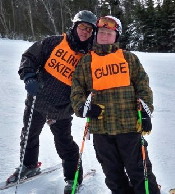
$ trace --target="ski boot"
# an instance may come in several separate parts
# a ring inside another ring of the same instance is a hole
[[[30,165],[32,166],[25,167],[27,166],[23,165],[22,168],[20,176],[20,179],[24,179],[35,176],[41,173],[40,167],[42,163],[40,162],[38,162],[36,166]],[[7,179],[6,184],[14,183],[18,181],[19,171],[20,171],[20,167],[16,168],[16,171]]]
[[[67,179],[66,184],[64,188],[64,194],[71,194],[72,193],[72,189],[74,182],[73,180],[68,180]],[[77,192],[79,185],[77,182],[75,193]]]

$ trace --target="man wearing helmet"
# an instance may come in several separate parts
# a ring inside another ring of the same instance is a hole
[[[120,20],[112,16],[106,16],[100,18],[97,22],[97,42],[94,46],[94,50],[82,57],[74,74],[72,85],[71,99],[73,108],[77,116],[84,117],[84,107],[87,111],[86,116],[90,119],[89,126],[89,130],[93,135],[93,141],[97,159],[101,164],[104,173],[106,177],[106,184],[113,194],[145,194],[145,190],[148,189],[150,194],[160,194],[154,174],[152,172],[151,164],[146,147],[147,143],[142,134],[149,134],[152,128],[151,119],[141,103],[147,104],[147,110],[153,111],[153,100],[152,91],[149,85],[149,81],[148,76],[136,55],[130,52],[119,49],[118,41],[122,31]],[[91,96],[91,103],[89,107],[84,106],[89,93]],[[147,177],[149,182],[149,188],[145,188]],[[142,157],[142,150],[144,150],[143,157],[146,152],[146,158]],[[143,165],[143,159],[146,166]],[[145,169],[147,172],[144,176]]]
[[[49,125],[54,137],[55,146],[58,154],[62,160],[64,174],[67,184],[65,187],[65,194],[71,193],[70,188],[70,184],[72,184],[77,166],[79,157],[79,150],[78,146],[74,141],[71,135],[71,130],[73,109],[71,107],[70,98],[72,75],[81,57],[92,48],[93,39],[96,26],[96,17],[91,11],[83,10],[76,14],[73,20],[73,25],[70,30],[62,35],[48,37],[41,41],[35,42],[22,56],[21,65],[20,63],[19,72],[20,78],[24,81],[27,92],[27,98],[25,104],[26,105],[24,113],[24,126],[21,133],[21,147],[20,158],[22,165],[22,170],[20,176],[21,178],[26,177],[30,177],[40,173],[40,167],[41,163],[38,163],[39,147],[39,136],[46,121]],[[17,181],[20,170],[20,168],[17,168],[13,175],[7,179],[7,184]],[[29,120],[30,124],[28,139],[26,149],[25,148],[26,133],[27,131]],[[81,165],[78,183],[81,184],[83,171]],[[29,119],[31,111],[32,104],[35,98],[34,108],[31,120]],[[25,153],[25,154],[22,160],[22,154]]]

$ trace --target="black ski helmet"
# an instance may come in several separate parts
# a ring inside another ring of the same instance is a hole
[[[76,51],[77,51],[81,53],[86,53],[91,49],[92,49],[93,42],[95,31],[96,33],[96,27],[97,17],[91,11],[85,10],[81,10],[83,11],[79,11],[74,17],[72,21],[73,23],[72,27],[69,29],[68,33],[68,37],[69,43],[75,52]],[[80,22],[84,22],[89,24],[92,25],[93,29],[91,37],[90,36],[88,40],[81,42],[78,35],[76,29],[79,23],[82,23]]]
[[[88,23],[93,25],[94,29],[96,26],[97,18],[91,11],[85,10],[81,10],[83,11],[79,11],[74,17],[72,21],[74,24],[75,26],[75,23],[84,22]]]

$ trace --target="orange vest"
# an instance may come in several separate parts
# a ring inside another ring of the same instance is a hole
[[[55,47],[50,56],[46,62],[44,67],[48,73],[49,73],[53,76],[67,85],[71,86],[72,84],[72,76],[75,69],[82,55],[83,54],[79,53],[78,54],[70,48],[67,41],[66,40],[66,35],[64,34],[63,33],[64,37],[60,44]]]
[[[93,85],[93,89],[98,90],[103,90],[113,88],[115,87],[128,86],[130,85],[130,80],[128,63],[126,61],[124,57],[122,49],[120,49],[115,52],[116,53],[111,53],[104,56],[100,56],[98,55],[93,51],[91,51],[92,58],[91,67],[92,77]]]

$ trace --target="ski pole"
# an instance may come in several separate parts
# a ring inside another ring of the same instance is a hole
[[[142,153],[143,165],[144,169],[144,173],[145,187],[145,194],[149,194],[149,185],[147,173],[146,157],[145,142],[145,140],[143,136],[141,134]],[[141,126],[143,125],[141,125],[142,123],[142,116],[141,109],[142,109],[139,99],[138,101],[138,111],[137,109],[138,115],[138,121],[140,125]]]
[[[72,191],[71,194],[75,194],[75,193],[77,186],[78,179],[79,175],[79,172],[80,166],[82,162],[82,156],[84,148],[85,139],[87,135],[89,132],[89,126],[90,118],[87,118],[86,124],[85,126],[83,138],[82,143],[80,150],[78,163],[76,172],[75,173],[74,182],[72,187]],[[91,100],[93,93],[91,92],[88,96],[85,103],[83,113],[83,117],[86,117],[87,112],[90,108],[91,104]]]
[[[78,163],[76,172],[75,173],[74,181],[73,183],[72,190],[71,194],[75,194],[76,188],[77,188],[77,184],[78,180],[80,167],[82,162],[82,156],[84,148],[85,140],[87,135],[89,131],[89,123],[90,119],[88,118],[87,117],[87,121],[85,126],[83,138],[80,150]]]
[[[147,172],[146,157],[145,142],[145,140],[143,136],[141,136],[142,148],[142,154],[143,160],[144,172],[145,186],[145,193],[148,194],[149,194],[149,185]]]
[[[24,157],[26,149],[28,139],[29,133],[30,128],[32,119],[33,112],[36,99],[36,96],[33,96],[32,102],[31,109],[29,116],[28,124],[25,132],[24,140],[24,144],[23,148],[21,152],[21,161],[19,169],[19,172],[17,180],[17,184],[15,190],[15,194],[17,194],[17,191],[20,180],[22,170],[24,159]]]

